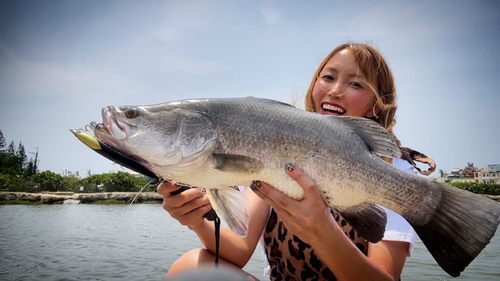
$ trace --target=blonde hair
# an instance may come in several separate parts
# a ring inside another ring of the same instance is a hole
[[[353,43],[346,43],[337,47],[324,58],[317,69],[306,94],[305,101],[305,110],[312,112],[316,112],[314,106],[312,92],[317,79],[327,62],[338,52],[345,49],[349,49],[357,66],[365,76],[365,83],[369,86],[370,90],[375,94],[375,99],[372,111],[375,117],[371,118],[387,130],[394,136],[393,129],[396,123],[395,114],[397,108],[396,103],[396,89],[392,73],[386,62],[380,53],[373,47],[367,44]],[[398,146],[400,144],[398,139]]]

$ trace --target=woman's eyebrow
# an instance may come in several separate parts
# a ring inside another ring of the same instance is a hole
[[[348,78],[355,78],[364,79],[366,78],[364,74],[360,72],[361,71],[355,72],[352,71],[347,73],[344,75]],[[332,66],[325,66],[321,72],[320,73],[328,72],[332,72],[337,73],[339,72],[337,68]]]
[[[326,71],[329,72],[337,72],[337,69],[333,67],[329,66],[325,66],[321,71],[321,73]]]
[[[346,74],[346,77],[350,78],[354,78],[365,79],[365,76],[361,73],[350,73]]]

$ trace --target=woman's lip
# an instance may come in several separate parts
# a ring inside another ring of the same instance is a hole
[[[339,116],[340,114],[336,112],[334,112],[326,111],[322,109],[321,114],[324,115],[330,115]]]
[[[324,104],[326,104],[334,106],[340,108],[345,111],[345,110],[346,109],[341,106],[335,103],[324,101],[326,102],[322,102],[321,104],[322,108]]]
[[[321,103],[321,109],[323,114],[326,115],[340,115],[345,114],[346,110],[341,106],[335,103],[325,101]],[[341,109],[343,112],[331,111],[327,111],[323,109],[323,108],[325,104]]]

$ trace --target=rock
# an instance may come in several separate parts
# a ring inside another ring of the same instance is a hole
[[[84,193],[62,192],[49,192],[37,193],[15,192],[0,192],[0,201],[7,201],[19,199],[34,202],[40,202],[46,204],[62,204],[65,202],[74,202],[78,201],[82,204],[89,203],[93,203],[96,201],[100,201],[110,199],[114,199],[118,201],[131,202],[138,192],[118,192],[96,193]],[[164,200],[162,196],[154,192],[144,192],[137,196],[136,202],[141,203],[147,201],[151,201],[160,203]],[[72,201],[66,201],[68,200],[74,200]]]
[[[71,199],[68,199],[64,200],[63,204],[80,204],[80,200]]]
[[[62,204],[66,198],[65,196],[54,195],[48,194],[42,194],[40,198],[40,201],[44,204],[52,204],[57,203]]]

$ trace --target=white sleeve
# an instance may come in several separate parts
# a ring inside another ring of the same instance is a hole
[[[391,241],[395,241],[408,242],[409,246],[408,257],[410,257],[413,250],[414,245],[417,235],[411,226],[403,217],[396,213],[382,206],[381,206],[387,214],[387,221],[386,230],[384,236],[382,240]],[[414,173],[413,166],[404,160],[400,159],[393,159],[393,165],[394,167],[409,173]]]

